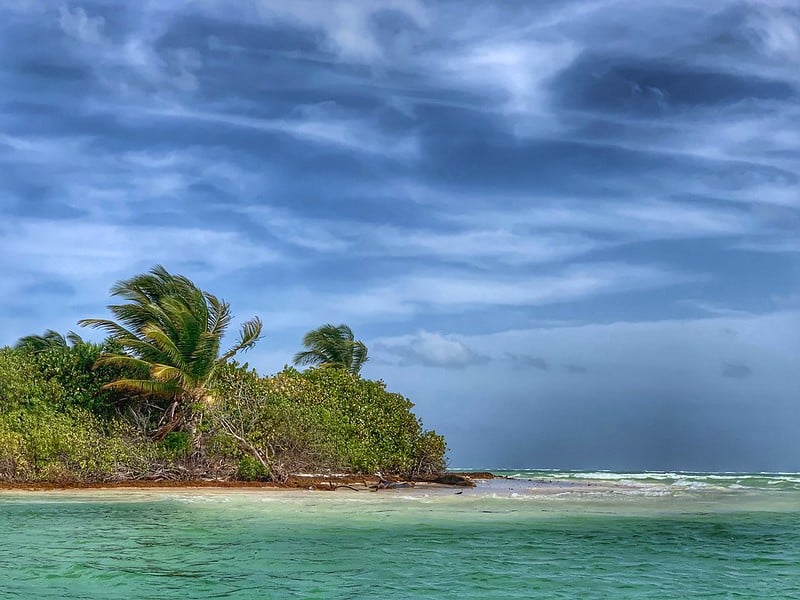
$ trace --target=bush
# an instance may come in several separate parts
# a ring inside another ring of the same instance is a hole
[[[79,344],[71,348],[53,348],[36,353],[21,349],[0,348],[0,479],[19,481],[104,481],[114,479],[229,477],[258,480],[268,478],[281,481],[291,472],[337,472],[427,475],[444,469],[445,439],[431,431],[425,431],[412,411],[414,405],[405,397],[387,391],[383,382],[366,380],[340,369],[316,369],[302,373],[290,367],[272,377],[261,377],[245,365],[229,364],[221,368],[206,404],[199,403],[196,425],[199,439],[186,431],[173,431],[160,441],[151,441],[146,435],[162,415],[158,399],[129,397],[101,388],[122,373],[92,367],[103,347],[91,344]]]
[[[212,428],[233,440],[239,456],[251,456],[259,465],[270,464],[273,471],[345,471],[363,473],[379,471],[408,474],[420,474],[440,471],[444,465],[445,444],[443,438],[434,432],[424,431],[420,422],[411,411],[413,404],[401,395],[387,392],[383,382],[366,380],[339,369],[310,370],[303,374],[289,367],[272,378],[262,378],[245,366],[231,365],[221,371],[213,395],[216,399],[206,410]]]
[[[102,389],[107,384],[122,377],[131,378],[146,377],[146,373],[137,372],[107,365],[95,368],[95,362],[102,353],[114,349],[103,345],[81,343],[73,347],[53,348],[35,354],[34,359],[42,376],[46,379],[58,384],[63,391],[60,407],[64,409],[70,406],[77,406],[91,411],[96,414],[108,417],[114,414],[118,406],[124,404],[129,394],[123,391]]]
[[[59,383],[48,378],[42,373],[40,366],[32,353],[2,347],[0,351],[0,413],[22,409],[30,409],[43,404],[54,406],[62,404],[64,397],[64,389]]]
[[[64,411],[70,407],[79,407],[105,417],[110,417],[116,412],[114,408],[125,400],[124,392],[102,389],[104,385],[123,376],[137,376],[132,373],[126,373],[115,367],[94,368],[94,363],[105,347],[95,344],[84,343],[71,347],[57,347],[38,352],[22,349],[0,348],[0,411],[36,407],[44,404]]]
[[[177,458],[185,458],[190,454],[192,447],[192,442],[190,434],[185,431],[173,431],[166,435],[160,443],[160,447],[165,451],[167,455],[171,455]]]
[[[118,463],[124,459],[125,449],[121,439],[108,436],[102,424],[92,415],[85,410],[74,408],[62,413],[48,407],[41,407],[36,410],[17,410],[0,415],[0,478],[8,480],[43,481],[89,481],[106,480],[113,477]]]
[[[245,481],[251,481],[268,480],[270,477],[270,471],[266,468],[257,460],[251,456],[245,455],[240,458],[238,462],[237,475],[238,478]]]

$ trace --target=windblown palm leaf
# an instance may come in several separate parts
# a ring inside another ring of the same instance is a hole
[[[149,370],[150,379],[120,379],[107,385],[112,388],[122,388],[140,392],[169,396],[182,401],[199,399],[204,394],[206,386],[215,373],[218,366],[240,352],[251,348],[261,336],[262,322],[257,316],[243,324],[236,344],[220,357],[220,343],[232,319],[229,304],[201,290],[184,276],[171,274],[161,266],[156,266],[150,272],[116,283],[110,293],[128,302],[107,306],[117,320],[101,319],[84,319],[78,324],[100,329],[108,333],[122,350],[120,354],[102,354],[97,363]]]
[[[358,375],[362,366],[368,359],[368,353],[367,348],[363,342],[355,340],[352,330],[345,324],[337,325],[327,324],[308,332],[303,339],[303,344],[307,349],[296,354],[294,358],[294,364],[323,368],[343,368],[348,370],[351,374]]]
[[[62,348],[75,347],[85,343],[83,339],[73,331],[69,331],[65,337],[59,333],[48,328],[42,335],[31,335],[20,338],[15,345],[15,348],[22,349],[37,353],[56,348]]]

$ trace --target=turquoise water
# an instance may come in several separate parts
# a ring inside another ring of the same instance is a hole
[[[695,474],[590,474],[517,471],[517,479],[486,482],[472,490],[404,490],[380,492],[190,491],[122,492],[0,493],[0,598],[350,598],[366,596],[401,598],[683,598],[800,598],[800,475],[762,475],[746,484]]]

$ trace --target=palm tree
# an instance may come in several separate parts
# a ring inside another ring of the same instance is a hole
[[[15,345],[15,348],[37,353],[57,348],[61,349],[78,346],[85,343],[83,339],[73,331],[69,331],[65,337],[52,329],[48,329],[41,335],[30,335],[20,338]]]
[[[95,365],[114,365],[128,368],[130,372],[145,371],[151,376],[146,379],[122,378],[107,384],[106,388],[128,390],[167,397],[173,400],[168,412],[171,416],[168,428],[156,436],[164,435],[180,424],[183,412],[174,417],[176,409],[204,399],[207,394],[207,386],[219,367],[239,352],[249,350],[261,337],[262,323],[258,316],[242,324],[238,340],[232,347],[220,355],[221,341],[232,318],[229,304],[202,290],[184,276],[171,274],[159,264],[149,272],[116,283],[111,289],[111,295],[120,297],[128,302],[107,306],[117,321],[105,319],[83,319],[78,324],[100,329],[108,333],[119,349],[120,353],[103,353]]]
[[[368,353],[367,348],[363,342],[355,340],[352,330],[345,324],[337,326],[327,324],[310,331],[303,337],[303,344],[307,349],[296,354],[293,361],[295,365],[307,365],[318,368],[344,368],[354,375],[358,375],[362,366],[368,359]]]

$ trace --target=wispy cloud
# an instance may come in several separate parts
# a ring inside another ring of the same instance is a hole
[[[696,275],[689,275],[653,267],[622,264],[590,264],[571,266],[554,272],[522,277],[486,274],[477,275],[454,272],[420,273],[398,277],[387,283],[363,286],[357,291],[342,294],[336,293],[323,294],[329,304],[337,306],[339,311],[345,310],[350,317],[384,320],[398,317],[433,313],[438,314],[489,307],[538,306],[635,291],[650,290],[699,280]]]
[[[103,16],[90,14],[82,6],[74,9],[62,5],[59,9],[58,22],[63,32],[78,43],[70,47],[80,57],[93,67],[97,79],[117,92],[126,95],[136,91],[135,85],[136,79],[146,86],[164,86],[188,93],[197,89],[196,71],[201,67],[201,59],[197,51],[191,47],[158,49],[158,42],[164,33],[166,23],[159,21],[155,14],[142,20],[143,25],[121,36],[111,37],[106,33],[106,20]]]
[[[246,239],[234,232],[163,226],[121,226],[83,221],[66,224],[62,221],[13,219],[1,225],[0,252],[15,259],[6,267],[0,292],[0,301],[7,306],[21,303],[30,292],[30,286],[42,281],[56,281],[67,289],[74,290],[67,302],[45,308],[61,313],[59,319],[72,314],[76,320],[87,315],[78,312],[87,305],[102,306],[107,296],[107,291],[113,282],[146,270],[156,264],[163,264],[173,271],[193,274],[198,281],[218,278],[234,271],[274,263],[281,258],[280,253]],[[27,325],[31,328],[50,326],[45,323]]]
[[[390,338],[381,338],[374,341],[373,346],[377,354],[383,361],[387,361],[391,364],[410,365],[420,365],[428,367],[449,368],[463,368],[487,363],[490,359],[469,347],[457,338],[453,336],[449,336],[436,332],[420,331],[412,335]]]
[[[269,133],[285,134],[299,139],[318,144],[344,148],[354,152],[363,152],[397,158],[414,158],[418,153],[418,144],[413,134],[404,133],[392,137],[364,118],[336,115],[335,109],[330,106],[320,105],[299,108],[295,110],[296,115],[291,118],[268,119],[226,113],[194,111],[177,108],[168,108],[145,111],[147,116],[213,123],[229,127],[248,129]],[[138,109],[133,108],[134,116]]]

